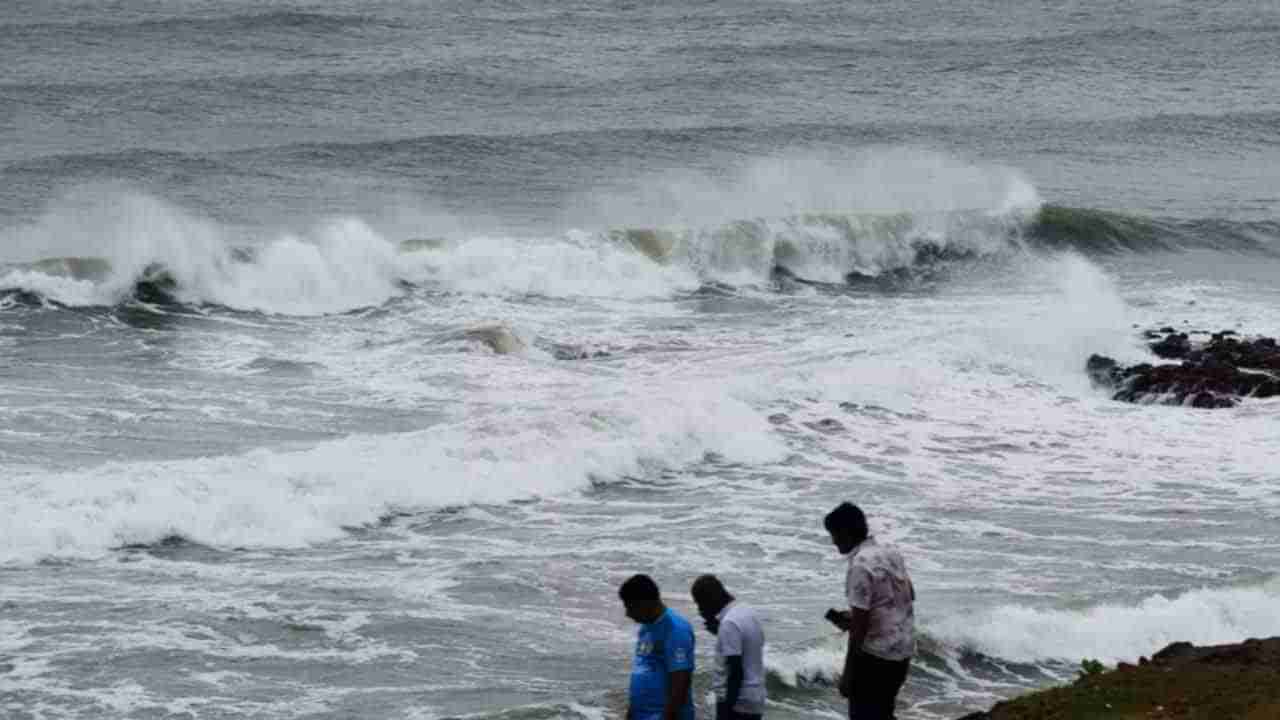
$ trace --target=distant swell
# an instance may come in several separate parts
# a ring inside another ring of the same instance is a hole
[[[85,21],[69,23],[12,23],[0,25],[0,37],[15,37],[28,38],[43,35],[57,35],[64,38],[66,33],[85,34],[108,34],[115,37],[139,35],[201,33],[268,32],[272,31],[335,32],[379,22],[370,16],[320,13],[300,11],[275,11],[206,17],[164,17],[125,22],[118,21],[100,22]]]
[[[1162,219],[1103,210],[1045,205],[1025,231],[1027,240],[1038,248],[1069,249],[1092,254],[1110,254],[1120,252],[1148,252],[1199,249],[1275,254],[1280,248],[1280,221],[1240,222],[1214,218],[1191,220]]]

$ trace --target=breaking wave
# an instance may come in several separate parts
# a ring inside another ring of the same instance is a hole
[[[70,306],[112,306],[132,300],[214,306],[286,315],[320,315],[379,305],[415,287],[456,293],[561,297],[665,298],[698,290],[708,284],[773,288],[797,284],[890,290],[943,278],[955,264],[1030,252],[1067,250],[1088,254],[1163,252],[1203,247],[1232,252],[1275,254],[1280,223],[1170,220],[1054,205],[1018,205],[990,210],[930,210],[852,213],[818,212],[695,225],[574,231],[551,237],[476,236],[457,239],[429,238],[389,239],[358,218],[333,218],[300,233],[248,240],[150,197],[131,195],[94,202],[86,212],[51,211],[33,224],[0,231],[10,262],[0,262],[0,293],[22,301]]]
[[[971,616],[950,618],[932,627],[932,632],[951,646],[1016,662],[1032,662],[1057,659],[1075,663],[1084,658],[1096,658],[1105,662],[1134,661],[1179,640],[1201,645],[1237,642],[1250,637],[1268,637],[1280,634],[1280,615],[1274,611],[1280,601],[1280,580],[1274,579],[1260,586],[1223,589],[1199,589],[1175,596],[1153,595],[1135,604],[1105,604],[1077,610],[1041,609],[1015,605],[1000,606]]]
[[[1021,605],[1003,605],[973,613],[955,615],[924,623],[924,631],[919,638],[919,656],[923,662],[982,672],[984,659],[996,662],[988,670],[1009,670],[1009,664],[1025,666],[1028,672],[1037,667],[1051,667],[1071,674],[1082,659],[1097,659],[1109,664],[1124,661],[1134,663],[1141,656],[1148,656],[1173,642],[1188,641],[1199,646],[1237,642],[1252,637],[1270,637],[1280,634],[1280,615],[1274,611],[1280,596],[1280,578],[1275,578],[1256,586],[1192,590],[1176,595],[1155,594],[1132,604],[1102,604],[1076,610],[1034,608]],[[767,668],[773,681],[787,688],[834,685],[844,655],[843,636],[835,636],[769,653]]]
[[[474,419],[398,435],[352,436],[300,451],[255,450],[244,455],[157,462],[116,462],[74,472],[15,471],[0,480],[0,563],[32,563],[43,559],[97,557],[123,546],[156,544],[177,538],[215,548],[292,547],[339,539],[351,528],[374,524],[390,513],[477,503],[493,503],[581,489],[592,483],[702,463],[710,454],[729,462],[759,463],[780,460],[786,452],[763,417],[729,393],[692,387],[671,387],[664,391],[565,409],[551,415],[514,406],[498,419]]]
[[[78,211],[50,212],[34,224],[0,232],[7,254],[18,257],[0,266],[0,292],[32,296],[68,306],[112,306],[132,299],[218,305],[237,309],[296,315],[317,315],[379,305],[401,292],[396,269],[397,249],[359,220],[339,218],[319,224],[304,235],[283,235],[255,245],[235,245],[224,228],[147,197],[127,196],[101,199]]]

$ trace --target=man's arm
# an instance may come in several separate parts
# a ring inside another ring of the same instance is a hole
[[[849,697],[851,693],[854,674],[856,654],[860,651],[869,627],[869,611],[855,607],[850,609],[849,620],[849,636],[844,665],[839,688],[842,696]]]
[[[677,670],[669,673],[669,691],[663,714],[664,720],[677,720],[680,711],[688,700],[691,681],[692,672],[688,670]]]
[[[724,704],[727,709],[731,710],[738,702],[744,680],[744,670],[743,659],[741,655],[724,657],[727,670],[725,697]]]
[[[669,689],[663,713],[664,720],[677,720],[680,712],[689,700],[692,673],[695,667],[695,639],[691,629],[673,629],[664,642],[664,660],[669,680]]]

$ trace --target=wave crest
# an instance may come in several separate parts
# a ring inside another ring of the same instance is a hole
[[[1044,250],[1099,254],[1161,252],[1200,248],[1275,255],[1280,223],[1170,220],[1083,208],[1011,204],[996,209],[931,209],[889,212],[815,212],[697,224],[576,231],[548,237],[476,236],[462,239],[414,238],[395,243],[358,218],[332,218],[305,231],[249,241],[222,227],[145,196],[111,195],[68,208],[57,206],[34,224],[0,231],[0,245],[12,259],[0,263],[0,292],[12,301],[80,306],[112,306],[135,299],[156,303],[185,303],[289,315],[327,314],[380,305],[414,287],[481,295],[532,295],[552,297],[667,298],[709,287],[784,288],[799,283],[836,289],[849,283],[868,289],[912,289],[921,279],[937,280],[958,263]]]
[[[326,314],[382,304],[401,292],[396,247],[359,220],[339,218],[319,224],[305,236],[285,234],[255,246],[235,246],[225,229],[144,196],[116,196],[92,200],[85,209],[53,211],[32,225],[4,232],[6,250],[26,257],[0,265],[0,291],[28,293],[68,306],[112,306],[135,298],[150,301],[219,305],[236,309],[298,315]]]
[[[1039,609],[1018,605],[1004,605],[970,616],[956,616],[932,625],[931,632],[950,646],[1016,662],[1063,660],[1074,663],[1084,658],[1095,658],[1110,663],[1150,654],[1175,641],[1189,641],[1200,646],[1240,641],[1246,638],[1280,635],[1280,614],[1274,611],[1280,601],[1280,579],[1274,579],[1257,587],[1194,590],[1172,597],[1160,594],[1150,596],[1133,605],[1103,604],[1080,610]]]

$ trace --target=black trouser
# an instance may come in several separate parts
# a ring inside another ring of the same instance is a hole
[[[885,660],[865,653],[859,653],[854,659],[855,664],[849,708],[849,720],[895,720],[896,697],[907,676],[910,664],[910,659],[898,661]]]

